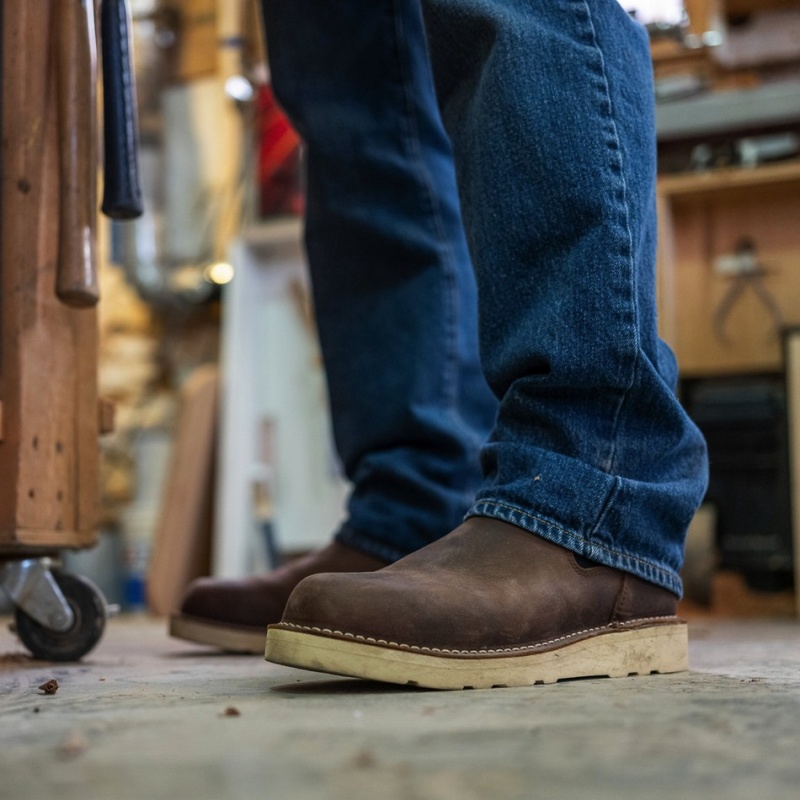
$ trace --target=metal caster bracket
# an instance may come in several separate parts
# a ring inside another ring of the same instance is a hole
[[[38,559],[32,558],[9,562],[0,567],[0,585],[6,592],[17,607],[21,609],[30,617],[52,631],[63,633],[69,630],[75,622],[74,612],[54,578],[51,571],[51,560],[46,558]]]

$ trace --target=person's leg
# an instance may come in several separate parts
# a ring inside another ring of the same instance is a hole
[[[383,0],[357,0],[333,4],[325,0],[264,0],[273,88],[305,142],[307,155],[306,239],[317,321],[328,382],[336,447],[352,486],[346,517],[331,546],[267,575],[242,581],[200,580],[191,587],[171,628],[174,635],[234,649],[262,651],[267,624],[278,621],[291,590],[306,575],[321,572],[374,570],[431,542],[459,524],[481,480],[478,452],[494,421],[497,405],[483,378],[478,360],[476,288],[460,217],[451,148],[437,106],[419,5]]]
[[[332,671],[447,686],[545,681],[577,675],[676,669],[685,664],[685,632],[674,616],[685,531],[706,487],[705,443],[675,399],[676,366],[670,351],[657,337],[655,305],[655,142],[650,58],[645,32],[628,18],[616,0],[428,0],[425,5],[433,64],[445,123],[452,137],[466,229],[478,277],[482,358],[489,384],[501,401],[497,425],[482,455],[486,477],[466,523],[444,539],[366,580],[304,582],[291,599],[282,625],[270,634],[278,661],[285,637],[327,650]],[[308,626],[328,632],[312,642],[306,638]],[[559,650],[558,668],[549,655]]]
[[[497,426],[483,455],[486,480],[470,513],[503,519],[599,562],[628,571],[679,594],[684,532],[705,491],[706,459],[702,437],[681,408],[674,393],[677,374],[674,357],[657,335],[655,299],[655,135],[651,65],[645,31],[630,19],[616,0],[431,0],[426,3],[434,66],[446,125],[453,137],[467,229],[481,293],[481,350],[488,381],[502,401]],[[504,219],[501,237],[484,223],[487,218]]]
[[[335,444],[353,488],[339,541],[390,562],[434,540],[460,521],[481,479],[475,456],[495,421],[496,405],[482,376],[477,353],[477,314],[474,279],[460,216],[450,142],[440,120],[419,7],[390,0],[357,0],[332,4],[326,0],[264,0],[270,66],[275,93],[304,140],[307,158],[306,240],[317,322],[329,388]]]

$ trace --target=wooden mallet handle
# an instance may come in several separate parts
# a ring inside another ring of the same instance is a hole
[[[94,0],[58,0],[52,4],[55,11],[54,24],[57,52],[56,62],[59,130],[60,193],[59,245],[56,292],[63,303],[74,307],[87,307],[95,305],[99,299],[95,249],[97,202],[96,43],[95,33]]]

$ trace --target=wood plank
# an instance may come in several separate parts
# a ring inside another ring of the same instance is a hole
[[[218,369],[210,364],[195,371],[184,387],[182,409],[178,425],[147,578],[147,597],[149,609],[158,614],[168,614],[177,609],[186,586],[195,577],[208,574],[211,542],[214,460],[216,447],[219,385]]]

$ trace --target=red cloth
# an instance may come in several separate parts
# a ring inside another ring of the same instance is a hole
[[[265,217],[289,214],[298,215],[303,212],[303,199],[301,173],[301,140],[279,107],[270,86],[264,86],[259,89],[257,101],[259,213],[261,217]]]

